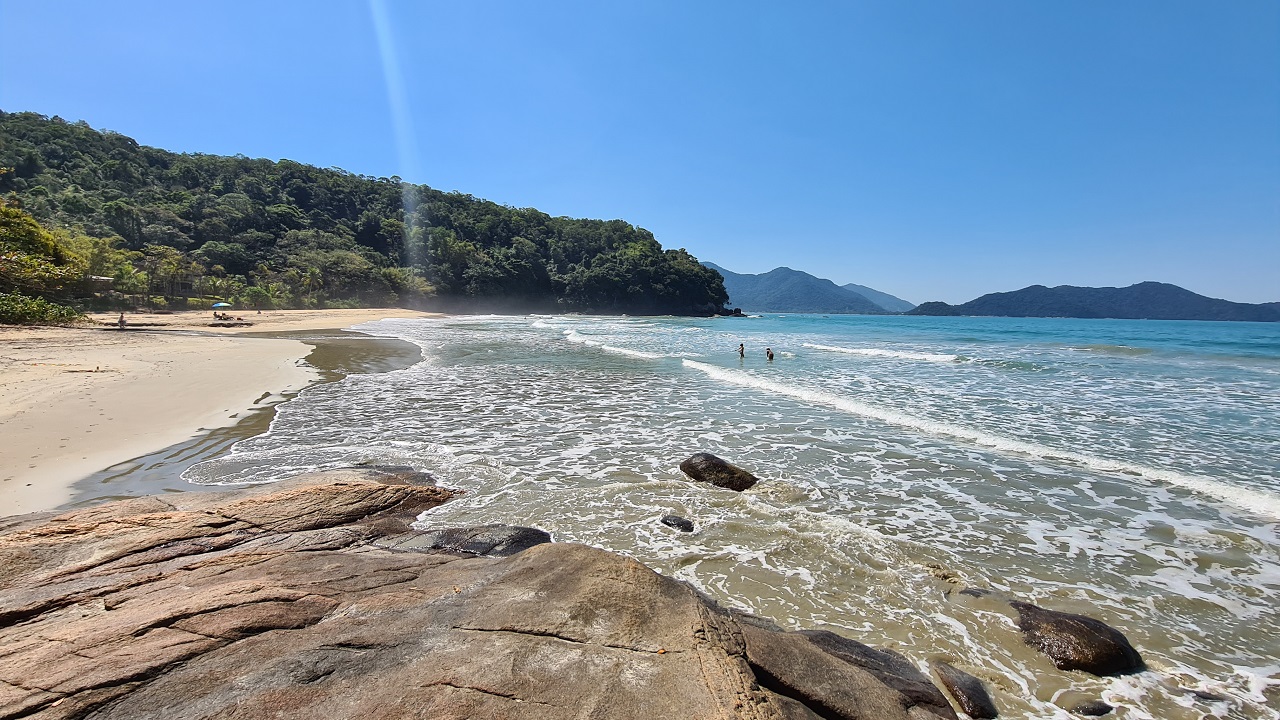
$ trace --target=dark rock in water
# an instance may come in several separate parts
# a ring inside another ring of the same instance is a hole
[[[1107,703],[1100,700],[1095,700],[1082,703],[1076,705],[1070,709],[1071,712],[1080,715],[1094,717],[1106,715],[1114,710],[1114,707]]]
[[[1188,690],[1195,697],[1200,700],[1208,702],[1225,702],[1229,699],[1221,695],[1200,690]]]
[[[913,718],[932,717],[955,720],[957,716],[939,692],[941,707],[933,702],[924,704],[882,681],[870,671],[827,651],[805,634],[772,631],[752,622],[738,622],[746,647],[746,657],[760,685],[771,692],[799,701],[820,717],[858,720],[874,718],[907,717]]]
[[[344,470],[233,492],[179,493],[0,520],[0,717],[36,720],[162,720],[173,718],[494,718],[529,720],[668,718],[930,720],[956,715],[926,709],[871,673],[824,651],[812,639],[724,610],[684,583],[658,575],[634,560],[583,545],[543,542],[510,557],[469,556],[412,545],[402,517],[447,501],[454,493],[444,488],[388,484],[376,471]],[[456,547],[519,545],[524,529],[452,530]]]
[[[753,486],[759,481],[754,475],[710,453],[697,453],[679,464],[680,470],[694,480],[709,483],[719,487],[741,492]]]
[[[1145,668],[1141,656],[1121,632],[1098,620],[1085,616],[1048,610],[1029,603],[1015,601],[1009,604],[1019,613],[1018,625],[1027,643],[1041,649],[1060,670],[1081,670],[1098,675],[1113,675],[1137,672]]]
[[[385,546],[399,550],[439,550],[495,557],[507,557],[540,544],[552,542],[550,535],[542,530],[526,527],[499,525],[489,525],[469,528],[449,528],[428,530],[415,534],[413,538]]]
[[[956,700],[963,712],[978,720],[986,720],[998,717],[998,712],[992,699],[981,681],[977,678],[943,661],[934,661],[929,664],[947,689]]]
[[[682,532],[693,532],[694,528],[694,524],[688,519],[674,515],[665,515],[659,520],[662,524],[676,529]]]
[[[960,590],[958,594],[978,598],[986,597],[992,595],[992,591],[980,588],[967,588]]]
[[[868,672],[887,685],[896,689],[915,704],[943,717],[949,717],[950,705],[940,690],[909,660],[900,654],[890,650],[875,648],[828,631],[812,630],[797,633],[808,637],[813,644],[829,654]]]

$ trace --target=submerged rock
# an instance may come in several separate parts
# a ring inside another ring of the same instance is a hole
[[[758,478],[746,471],[710,453],[697,453],[680,463],[680,470],[696,481],[709,483],[718,487],[740,492],[749,489],[758,482]]]
[[[1013,601],[1009,604],[1019,613],[1018,625],[1027,643],[1038,648],[1052,660],[1057,668],[1064,670],[1081,670],[1098,675],[1115,675],[1136,672],[1145,668],[1141,656],[1121,632],[1098,620],[1086,616],[1047,610],[1026,602]]]
[[[976,720],[987,720],[998,717],[998,712],[993,701],[982,682],[977,678],[944,661],[932,661],[930,666],[959,705],[961,710]]]
[[[1113,711],[1114,707],[1104,701],[1098,700],[1094,700],[1077,704],[1070,709],[1071,712],[1079,715],[1093,717],[1103,716]]]
[[[660,518],[660,522],[665,525],[687,533],[694,531],[694,524],[689,519],[674,515],[665,515]]]
[[[658,575],[636,561],[583,545],[545,542],[545,533],[525,528],[462,528],[422,532],[410,527],[420,512],[450,499],[449,489],[396,484],[380,471],[344,470],[234,492],[174,494],[120,501],[96,507],[0,521],[0,718],[158,720],[178,717],[387,718],[405,717],[546,719],[684,717],[765,719],[812,718],[907,720],[955,716],[924,705],[898,689],[915,680],[895,678],[890,661],[878,673],[850,663],[807,635],[780,631],[722,609],[683,583]]]
[[[407,465],[382,465],[374,463],[361,463],[356,467],[384,474],[383,481],[392,484],[423,485],[435,485],[435,479],[432,475]]]

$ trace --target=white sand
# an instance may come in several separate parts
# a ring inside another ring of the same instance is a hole
[[[70,500],[73,483],[97,471],[192,438],[204,430],[234,424],[244,412],[314,381],[319,375],[302,361],[312,348],[296,340],[235,336],[244,332],[341,328],[386,317],[421,317],[423,313],[393,310],[281,311],[241,316],[255,323],[251,328],[208,328],[210,314],[127,315],[128,323],[168,323],[155,331],[90,328],[0,328],[0,516],[51,509]],[[218,331],[222,336],[188,334],[172,330]],[[95,319],[115,321],[118,314]]]

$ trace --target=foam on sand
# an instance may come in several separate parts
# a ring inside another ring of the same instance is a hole
[[[933,435],[958,439],[1002,452],[1024,455],[1051,462],[1067,461],[1096,471],[1127,474],[1180,487],[1230,504],[1244,510],[1273,519],[1280,519],[1280,496],[1263,490],[1240,487],[1208,478],[1132,463],[1108,459],[1074,451],[1057,449],[1036,443],[998,436],[974,428],[932,420],[823,391],[777,382],[746,373],[683,358],[684,366],[700,371],[717,380],[792,398],[804,402],[823,406]]]

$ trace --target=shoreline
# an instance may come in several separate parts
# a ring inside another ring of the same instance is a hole
[[[429,317],[433,314],[398,309],[364,310],[273,311],[247,316],[253,327],[209,328],[210,314],[195,312],[159,315],[127,314],[126,332],[100,324],[83,327],[0,327],[0,433],[7,439],[0,448],[0,504],[6,515],[37,512],[92,500],[107,493],[90,495],[91,481],[132,472],[123,466],[137,460],[135,469],[154,464],[155,457],[195,449],[216,432],[226,438],[207,446],[190,465],[241,438],[234,430],[256,411],[267,411],[316,382],[335,379],[338,368],[322,368],[308,362],[317,345],[305,341],[327,332],[336,335],[344,328],[383,318]],[[90,320],[105,324],[119,317],[98,314]],[[145,491],[135,486],[131,495],[163,491],[153,486]]]
[[[295,339],[309,346],[310,351],[303,360],[317,372],[318,378],[298,391],[270,398],[241,413],[234,424],[205,430],[186,440],[100,470],[75,482],[72,497],[55,510],[64,511],[96,505],[112,500],[171,493],[225,491],[228,486],[196,484],[183,480],[181,476],[189,467],[224,454],[237,442],[265,433],[275,418],[277,409],[292,400],[305,389],[318,385],[338,381],[352,374],[380,373],[408,367],[422,359],[418,346],[393,338],[381,337],[346,329],[323,329],[302,331],[279,331],[260,334],[263,338]]]

